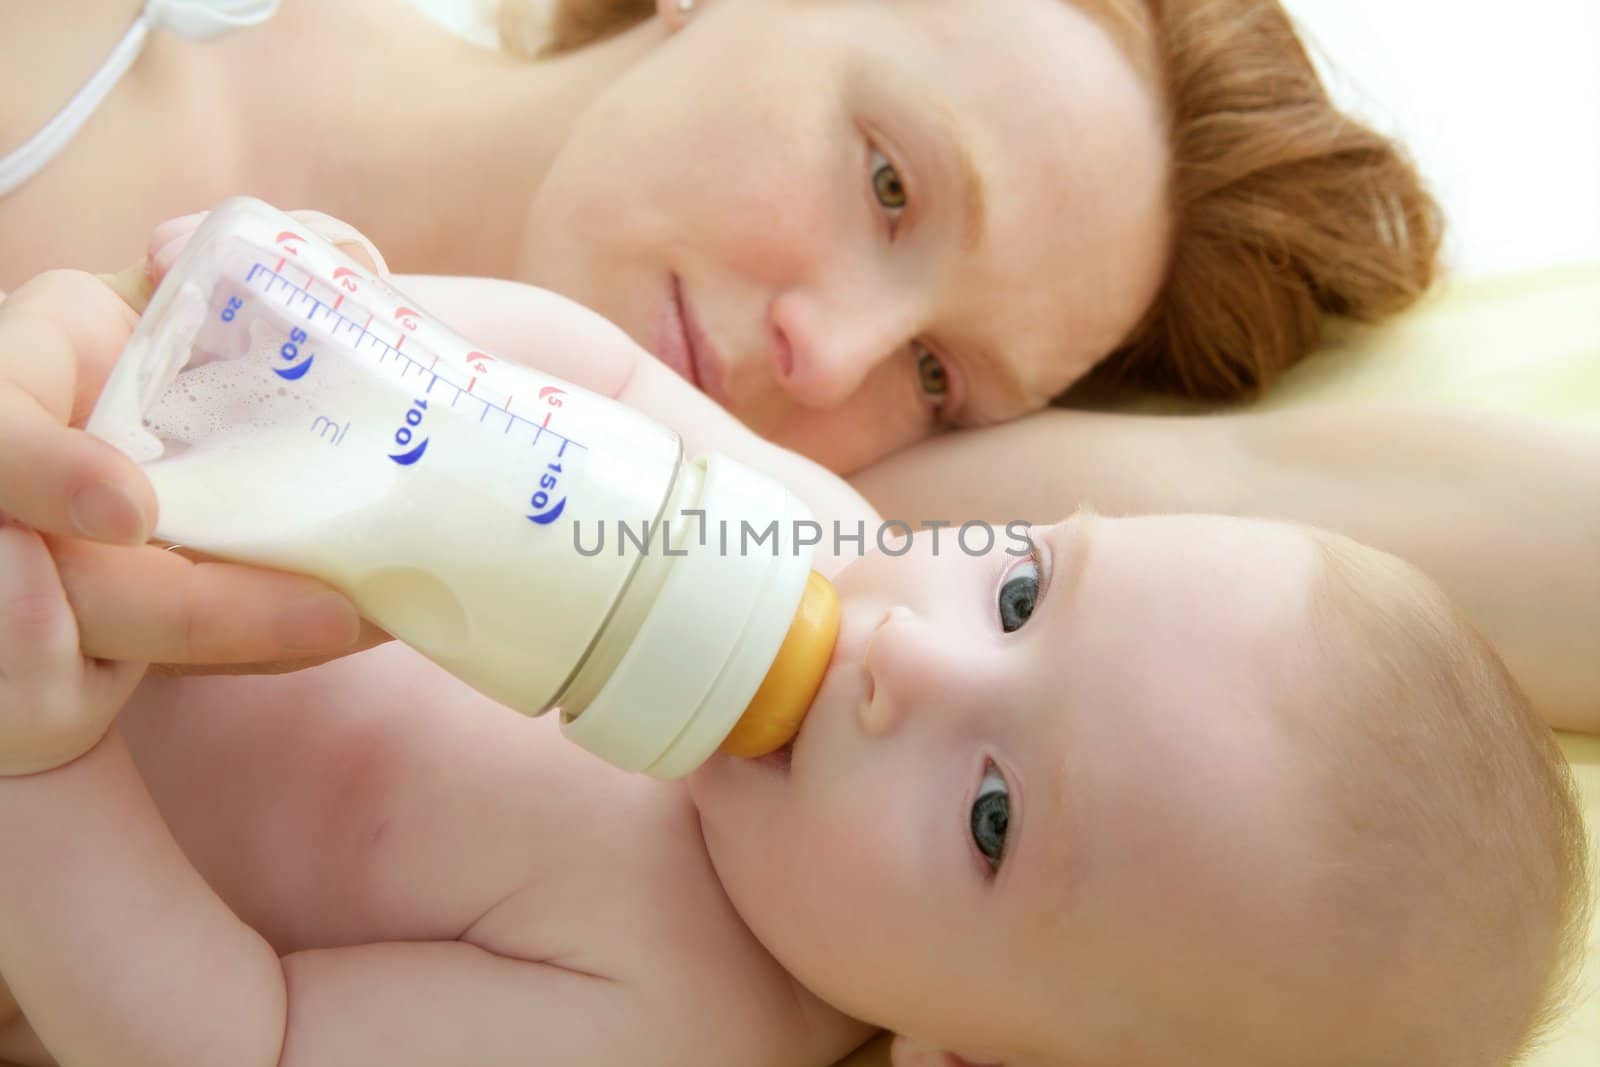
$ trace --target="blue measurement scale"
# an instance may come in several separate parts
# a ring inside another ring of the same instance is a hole
[[[416,379],[409,405],[395,409],[391,425],[362,427],[385,446],[388,461],[403,469],[428,463],[435,430],[460,428],[460,417],[441,427],[438,409],[477,411],[477,424],[529,449],[527,489],[519,507],[530,523],[549,526],[564,513],[575,467],[588,447],[550,425],[572,394],[535,373],[468,348],[462,339],[427,322],[419,313],[398,303],[384,317],[353,295],[366,288],[383,294],[381,283],[346,268],[334,269],[329,283],[298,267],[297,253],[261,256],[259,248],[249,248],[234,277],[248,294],[228,295],[220,285],[214,315],[229,324],[245,312],[248,298],[275,309],[288,328],[279,342],[273,372],[289,388],[314,388],[318,358],[331,362],[368,353],[372,367],[391,376],[394,384]],[[311,430],[333,431],[332,444],[341,445],[352,424],[339,413],[319,416]],[[524,388],[523,404],[544,410],[538,419],[511,410],[517,396],[484,380],[492,375]],[[504,457],[456,455],[450,463],[481,461],[504,463]],[[500,442],[472,441],[465,447],[501,452]],[[460,450],[463,435],[451,432],[446,447]],[[327,299],[312,291],[313,284],[331,290]],[[392,342],[374,329],[381,322],[392,335]],[[318,335],[333,343],[334,353],[319,343]],[[293,274],[305,274],[304,285]],[[515,480],[519,472],[504,472]]]

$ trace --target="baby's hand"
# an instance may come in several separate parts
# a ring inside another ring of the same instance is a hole
[[[78,626],[48,547],[40,535],[12,521],[0,521],[0,776],[17,776],[45,771],[66,764],[90,750],[102,738],[143,673],[143,664],[94,659],[81,654]]]
[[[378,275],[389,275],[387,265],[378,249],[366,236],[347,223],[325,213],[308,210],[292,210],[287,213]],[[190,239],[210,212],[200,212],[168,220],[157,226],[152,233],[147,249],[148,280],[152,287],[162,280]],[[107,279],[136,310],[142,311],[148,292],[141,293],[138,284],[119,284],[111,279]]]

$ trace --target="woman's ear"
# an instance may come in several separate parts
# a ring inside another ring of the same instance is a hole
[[[1000,1067],[1000,1065],[982,1065],[974,1064],[956,1054],[922,1045],[903,1035],[895,1035],[890,1046],[890,1057],[893,1067]]]
[[[669,31],[674,33],[681,29],[706,6],[709,0],[655,0],[656,11]]]

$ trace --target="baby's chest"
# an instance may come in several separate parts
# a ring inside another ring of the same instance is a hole
[[[604,902],[620,868],[659,853],[667,828],[693,814],[680,788],[617,772],[562,739],[553,717],[528,720],[486,700],[406,649],[392,646],[294,676],[147,681],[124,714],[122,727],[153,796],[187,855],[228,902],[282,951],[319,945],[459,937],[510,896],[534,893],[570,906],[579,901]]]
[[[857,1027],[825,1010],[798,1011],[793,981],[748,930],[727,899],[704,848],[697,816],[682,786],[618,772],[561,738],[554,717],[527,720],[487,701],[409,651],[396,646],[282,679],[162,679],[143,686],[121,724],[153,795],[184,851],[229,905],[280,951],[389,941],[463,939],[506,956],[539,960],[610,978],[673,1009],[675,1017],[716,1022],[717,1041],[728,1046],[715,1062],[760,1062],[776,1049],[793,1050],[796,1064],[829,1064],[863,1036]]]

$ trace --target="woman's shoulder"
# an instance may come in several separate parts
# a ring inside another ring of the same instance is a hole
[[[1086,502],[1108,512],[1211,510],[1227,489],[1230,431],[1236,420],[1220,415],[1157,414],[1051,407],[1008,423],[941,434],[895,454],[850,477],[851,484],[885,517],[903,519],[916,528],[919,522],[980,520],[994,523],[1058,521]]]

